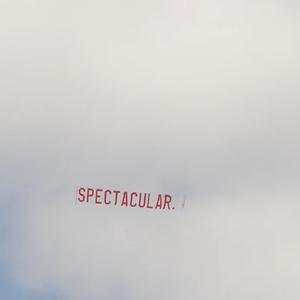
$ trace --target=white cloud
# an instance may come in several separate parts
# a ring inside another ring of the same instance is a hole
[[[0,33],[4,42],[0,61],[7,73],[1,75],[1,139],[3,207],[12,217],[9,231],[10,239],[5,245],[13,274],[23,287],[45,291],[54,288],[70,299],[254,299],[299,299],[297,255],[299,251],[297,209],[299,166],[299,71],[298,5],[289,0],[284,3],[231,1],[224,4],[219,1],[192,1],[184,5],[180,1],[128,2],[115,1],[109,2],[29,2],[11,1],[3,4],[6,13]],[[138,210],[74,206],[75,188],[79,185],[118,187],[122,189],[174,193],[179,202],[187,193],[187,208],[165,213]]]

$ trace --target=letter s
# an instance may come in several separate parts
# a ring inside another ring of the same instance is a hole
[[[85,201],[85,190],[83,187],[79,188],[79,192],[78,190],[79,196],[80,196],[82,197],[78,197],[78,201],[83,202]]]

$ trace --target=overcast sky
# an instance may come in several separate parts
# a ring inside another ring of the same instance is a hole
[[[43,1],[0,0],[0,192],[0,298],[15,300],[33,299],[46,300],[120,300],[200,300],[298,300],[300,296],[299,278],[300,228],[300,72],[300,4],[293,0],[227,0],[180,1],[176,0]],[[172,194],[176,205],[174,212],[74,204],[77,186],[88,186],[136,191]],[[185,208],[180,206],[185,194],[187,198]]]

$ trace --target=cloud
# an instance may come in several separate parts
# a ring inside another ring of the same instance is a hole
[[[19,286],[46,293],[52,289],[59,291],[64,299],[233,299],[298,299],[297,278],[299,271],[296,263],[299,247],[298,194],[299,162],[299,70],[298,5],[290,1],[275,3],[268,1],[250,3],[230,1],[225,5],[219,1],[192,1],[186,4],[176,1],[129,2],[113,1],[108,3],[92,1],[72,3],[65,1],[47,3],[15,1],[3,4],[6,12],[0,34],[4,41],[1,64],[8,72],[1,75],[1,146],[2,167],[0,172],[2,189],[1,209],[6,216],[5,232],[9,239],[1,241],[10,270]],[[75,190],[78,185],[173,193],[178,204],[187,194],[187,205],[172,212],[162,212],[74,205]]]
[[[99,297],[118,298],[115,293],[119,293],[126,299],[144,299],[170,297],[177,299],[184,297],[195,299],[202,297],[213,299],[226,295],[234,299],[242,297],[249,299],[254,296],[281,299],[282,295],[287,295],[293,299],[297,296],[296,279],[299,271],[296,262],[300,244],[297,240],[299,224],[296,211],[300,207],[293,198],[297,191],[290,195],[273,196],[263,193],[255,193],[243,190],[238,192],[231,190],[209,199],[200,199],[194,204],[189,203],[187,209],[177,211],[173,214],[126,209],[102,208],[74,206],[67,201],[72,195],[55,196],[48,192],[48,196],[38,195],[17,219],[22,226],[14,249],[10,249],[15,259],[14,264],[19,280],[28,287],[48,290],[52,285],[64,291],[69,298],[92,299]]]

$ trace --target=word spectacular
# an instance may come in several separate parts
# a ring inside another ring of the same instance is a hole
[[[135,208],[141,208],[161,210],[170,210],[175,208],[172,204],[172,197],[167,194],[158,194],[154,196],[149,193],[133,192],[124,191],[89,187],[88,188],[80,187],[77,191],[77,200],[81,203],[93,203],[98,205],[117,206]]]

